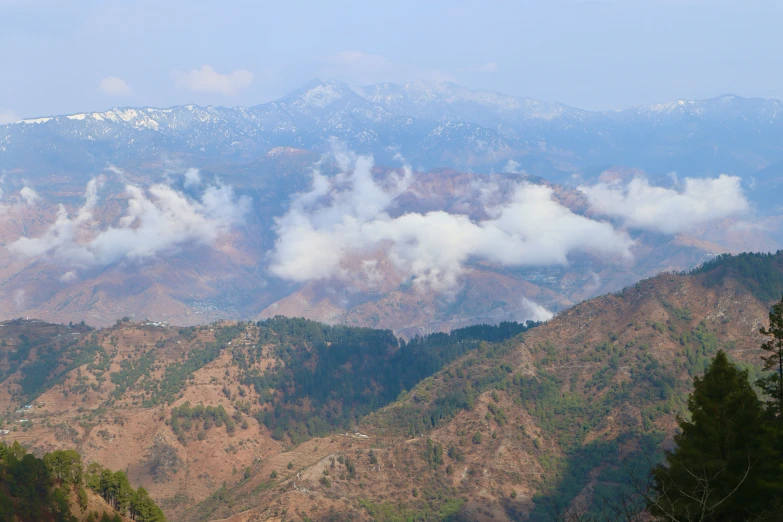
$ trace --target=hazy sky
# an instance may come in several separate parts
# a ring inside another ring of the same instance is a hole
[[[0,0],[0,120],[103,109],[127,105],[168,106],[178,104],[250,105],[269,101],[318,77],[357,83],[447,79],[472,87],[560,102],[583,108],[606,109],[685,98],[703,98],[724,94],[783,98],[783,2],[758,0],[734,1],[645,0],[567,1],[482,0],[309,1],[89,0]]]

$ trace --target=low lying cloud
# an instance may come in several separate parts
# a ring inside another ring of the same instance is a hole
[[[630,227],[652,230],[668,234],[672,234],[686,231],[697,225],[739,214],[746,211],[749,206],[742,189],[740,177],[722,174],[717,178],[698,179],[686,177],[682,191],[652,186],[646,178],[637,177],[624,185],[619,182],[601,183],[591,187],[585,186],[578,187],[586,196],[592,208],[603,215],[622,218]]]
[[[469,261],[484,260],[506,266],[566,264],[568,255],[575,251],[590,251],[628,257],[632,242],[625,234],[615,231],[610,224],[595,221],[574,213],[554,200],[550,187],[524,183],[517,185],[508,199],[502,203],[485,207],[488,219],[474,220],[465,215],[445,212],[407,213],[394,218],[389,214],[395,198],[406,190],[413,179],[409,168],[383,184],[372,177],[373,158],[362,156],[341,155],[338,159],[343,172],[331,179],[314,169],[311,191],[294,195],[289,211],[276,221],[277,242],[271,256],[270,272],[280,277],[299,282],[329,278],[356,279],[366,272],[367,261],[383,256],[391,262],[400,280],[410,280],[417,285],[439,291],[455,288]]]
[[[190,168],[185,172],[184,177],[184,188],[193,188],[201,186],[201,178],[199,170],[194,168]]]
[[[19,194],[20,198],[23,202],[29,206],[31,206],[35,204],[41,199],[34,189],[26,186],[21,189]]]
[[[512,173],[519,173],[521,172],[520,167],[521,167],[520,163],[512,159],[509,159],[507,163],[503,169],[503,172]]]
[[[554,317],[554,314],[543,306],[527,299],[523,297],[522,302],[524,312],[523,315],[523,320],[542,321],[547,321]]]
[[[95,216],[99,198],[98,194],[104,178],[93,178],[87,185],[84,204],[72,215],[60,204],[56,221],[39,237],[22,237],[7,246],[13,254],[28,258],[48,257],[67,266],[78,267],[105,266],[125,259],[132,260],[146,259],[188,244],[212,244],[220,236],[242,220],[250,205],[249,198],[235,196],[232,187],[225,185],[209,185],[197,199],[190,198],[165,184],[157,184],[145,189],[128,184],[123,194],[128,198],[126,210],[116,225],[103,227]],[[75,274],[66,271],[62,280],[66,282],[75,279]]]
[[[4,125],[17,122],[21,120],[18,114],[13,111],[6,109],[0,108],[0,125]]]
[[[114,76],[109,77],[105,77],[100,80],[98,88],[103,93],[109,96],[126,96],[132,93],[132,88],[121,78]]]
[[[71,282],[77,279],[77,274],[73,271],[68,271],[63,274],[59,277],[60,282],[66,283]]]
[[[193,69],[187,72],[179,71],[173,71],[172,76],[177,86],[194,92],[207,93],[216,93],[230,96],[235,95],[241,90],[247,87],[252,83],[254,76],[252,72],[244,69],[239,69],[227,74],[222,74],[215,71],[210,65],[204,65],[199,69]]]
[[[39,202],[41,198],[35,190],[26,185],[21,188],[18,193],[11,192],[10,195],[6,188],[6,181],[5,176],[0,176],[0,214],[5,215],[17,212],[29,207],[34,206]]]

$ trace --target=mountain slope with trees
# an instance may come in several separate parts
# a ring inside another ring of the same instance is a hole
[[[537,324],[502,323],[497,326],[480,325],[406,340],[396,338],[391,331],[326,325],[302,319],[276,318],[258,322],[225,323],[183,328],[121,320],[113,328],[97,330],[81,325],[59,326],[32,320],[7,321],[0,328],[0,360],[13,361],[0,382],[0,402],[8,439],[22,442],[37,454],[74,446],[87,461],[127,472],[127,483],[143,486],[177,520],[182,510],[212,494],[223,483],[232,484],[242,479],[244,470],[311,439],[353,430],[362,417],[394,401],[402,393],[465,354],[480,349],[482,343],[503,341],[527,331]],[[125,508],[129,497],[121,501],[112,493],[110,500]],[[99,486],[104,495],[115,486]],[[99,469],[91,475],[105,482]],[[32,377],[36,387],[24,386]]]
[[[253,466],[245,479],[209,500],[210,513],[228,514],[252,507],[249,513],[230,520],[266,520],[287,512],[317,520],[338,520],[351,515],[356,520],[395,520],[392,513],[408,513],[413,519],[496,520],[549,520],[554,508],[594,513],[628,487],[627,464],[641,469],[663,457],[662,448],[672,446],[678,415],[688,416],[688,399],[693,378],[702,375],[721,349],[755,381],[767,374],[762,371],[762,327],[767,327],[770,301],[758,290],[781,271],[783,254],[728,256],[692,273],[663,274],[616,293],[582,303],[517,338],[486,344],[458,359],[400,396],[396,402],[361,419],[357,430],[368,438],[354,437],[313,439],[291,453],[292,470],[279,458]],[[736,269],[748,263],[754,270]]]
[[[73,450],[58,450],[45,454],[41,459],[26,451],[17,441],[9,447],[0,442],[0,520],[75,522],[80,521],[122,522],[129,519],[138,522],[166,522],[166,517],[143,488],[135,490],[131,487],[124,472],[105,469],[96,463],[91,463],[85,470],[79,453]],[[92,497],[103,498],[103,504]]]
[[[581,303],[542,325],[479,326],[404,341],[385,330],[324,325],[300,319],[275,318],[261,322],[223,323],[183,328],[124,320],[102,331],[27,321],[5,322],[0,334],[6,362],[22,343],[34,341],[22,360],[8,368],[0,387],[7,439],[20,441],[38,455],[75,447],[85,461],[125,471],[129,485],[142,486],[172,520],[214,520],[242,513],[231,520],[396,520],[395,515],[414,520],[547,520],[549,510],[558,506],[593,513],[625,483],[623,462],[640,466],[663,457],[662,448],[672,446],[678,415],[687,415],[692,378],[702,375],[720,349],[755,381],[778,384],[762,367],[763,343],[769,339],[760,329],[770,327],[768,314],[783,268],[783,254],[727,256],[690,273],[660,275],[615,293]],[[38,354],[56,359],[36,374]],[[23,389],[28,374],[37,375],[35,388]]]

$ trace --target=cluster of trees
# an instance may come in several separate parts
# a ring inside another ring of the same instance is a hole
[[[724,254],[717,256],[691,272],[693,274],[706,274],[705,283],[710,286],[720,283],[728,276],[737,278],[761,300],[765,302],[775,301],[783,292],[783,250],[773,253],[743,253],[738,255]]]
[[[240,368],[245,368],[241,383],[255,388],[264,406],[257,419],[267,426],[276,439],[289,438],[294,443],[349,427],[362,417],[392,402],[404,392],[466,353],[476,350],[486,342],[501,342],[536,325],[505,322],[497,326],[481,325],[455,330],[449,334],[439,333],[415,338],[408,342],[396,338],[391,331],[327,325],[305,320],[277,317],[260,323],[260,345],[275,343],[284,365],[263,373],[249,370],[249,364],[239,361]]]
[[[99,495],[119,513],[139,522],[165,522],[166,518],[162,511],[149,496],[146,490],[142,486],[135,490],[131,486],[125,473],[121,471],[114,472],[95,463],[91,463],[87,468],[85,479],[87,486]]]
[[[67,495],[63,488],[68,486],[55,487],[55,483],[45,462],[28,453],[17,443],[10,447],[0,443],[0,520],[10,522],[17,518],[24,521],[41,520],[56,520],[71,521],[72,517],[68,504]]]
[[[91,361],[98,348],[90,343],[84,344],[71,337],[54,338],[45,336],[33,336],[23,332],[18,335],[19,342],[13,350],[7,350],[7,362],[5,371],[0,372],[0,381],[4,380],[19,370],[20,376],[21,398],[25,401],[30,401],[51,387],[61,382],[67,373],[76,368]],[[30,353],[34,350],[35,355],[34,360],[30,360]]]
[[[151,349],[149,352],[141,354],[137,360],[127,359],[120,360],[120,371],[111,373],[110,376],[111,382],[115,384],[115,388],[111,394],[116,398],[122,397],[126,390],[133,385],[144,375],[148,372],[155,361],[155,352]]]
[[[182,444],[186,444],[187,440],[186,435],[193,427],[203,423],[202,427],[198,430],[198,437],[201,441],[205,436],[206,431],[213,427],[221,427],[225,425],[226,430],[229,434],[234,432],[236,428],[235,422],[227,413],[223,405],[205,407],[200,404],[193,408],[188,401],[178,407],[172,408],[170,424],[172,430]]]
[[[215,360],[226,347],[229,342],[246,329],[244,323],[230,326],[216,328],[215,335],[217,342],[213,343],[205,343],[204,348],[191,350],[183,361],[174,363],[167,366],[161,381],[147,381],[145,388],[149,393],[149,397],[142,402],[143,406],[147,408],[166,403],[170,405],[176,400],[178,394],[185,387],[187,380],[191,374]]]
[[[92,463],[85,474],[80,455],[75,450],[60,450],[45,454],[41,460],[28,452],[17,442],[10,446],[0,443],[0,521],[46,521],[69,522],[75,521],[76,517],[71,509],[71,499],[75,499],[82,513],[88,508],[88,497],[85,486],[102,495],[116,511],[113,519],[105,512],[101,520],[120,520],[119,514],[128,513],[131,518],[140,522],[165,522],[165,516],[143,489],[133,490],[124,473],[106,470]],[[89,520],[97,520],[97,514],[89,514]]]

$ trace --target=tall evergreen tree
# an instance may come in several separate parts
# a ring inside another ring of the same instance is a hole
[[[770,399],[770,409],[776,417],[783,420],[783,297],[781,301],[773,305],[769,313],[769,328],[760,328],[760,333],[769,338],[760,347],[769,354],[762,357],[764,370],[774,371],[769,375],[760,379],[757,384]]]
[[[723,522],[747,520],[770,505],[770,489],[774,480],[770,480],[769,454],[765,446],[762,404],[748,381],[748,374],[731,364],[723,351],[719,351],[704,376],[695,378],[693,392],[688,401],[691,417],[690,421],[680,420],[680,432],[674,438],[676,449],[666,452],[666,462],[653,470],[653,493],[648,506],[653,515],[671,521],[702,521]]]

